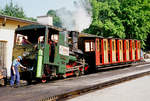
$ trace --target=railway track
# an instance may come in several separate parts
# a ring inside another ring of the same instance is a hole
[[[96,85],[93,86],[88,88],[83,89],[76,91],[61,95],[56,96],[52,98],[49,98],[49,100],[40,100],[43,101],[64,101],[68,99],[75,98],[73,97],[81,96],[81,95],[96,91],[97,90],[104,89],[104,88],[119,84],[120,83],[127,82],[127,81],[135,79],[141,77],[148,75],[150,75],[150,72],[145,72],[145,73],[134,75],[127,77],[111,81]]]
[[[84,75],[79,77],[75,77],[62,80],[55,80],[48,83],[42,84],[41,83],[33,85],[20,87],[21,88],[13,88],[13,89],[9,87],[0,88],[0,91],[4,93],[0,93],[0,101],[64,101],[67,99],[69,99],[78,96],[101,89],[121,83],[127,81],[150,74],[150,67],[149,69],[150,64],[146,63],[141,63],[140,65],[132,66],[129,68],[116,69],[110,70],[103,72],[93,73],[95,74]],[[10,91],[11,89],[11,93]]]
[[[96,91],[97,90],[104,89],[104,88],[119,84],[120,83],[127,82],[127,81],[135,79],[141,77],[148,75],[150,75],[150,71],[147,71],[137,74],[132,75],[124,77],[118,79],[118,78],[113,80],[107,81],[99,84],[93,85],[89,87],[78,90],[73,91],[71,92],[58,95],[54,96],[39,100],[40,101],[64,101],[68,99],[75,98],[73,97],[81,96],[81,95]],[[144,65],[150,65],[150,64],[145,62],[142,62],[138,63],[124,65],[120,65],[125,67],[128,66],[135,66],[142,67]],[[117,67],[121,67],[119,66],[114,66]]]

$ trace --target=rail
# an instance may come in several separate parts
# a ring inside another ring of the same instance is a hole
[[[113,80],[107,81],[103,83],[94,85],[89,87],[78,90],[77,90],[70,92],[59,95],[54,96],[39,100],[40,101],[64,101],[68,99],[70,99],[74,97],[80,96],[84,94],[88,94],[87,93],[102,89],[106,88],[107,87],[108,87],[121,83],[131,80],[141,77],[148,75],[150,75],[150,71],[145,71],[147,72],[141,72],[143,73],[136,74],[121,78]],[[142,63],[144,62],[140,63],[139,63],[135,65],[144,64],[150,64],[148,63]]]

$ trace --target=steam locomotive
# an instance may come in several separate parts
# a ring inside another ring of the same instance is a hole
[[[67,31],[63,29],[52,26],[36,24],[32,25],[30,25],[21,27],[16,29],[15,32],[15,36],[16,36],[15,40],[16,44],[14,46],[13,56],[14,58],[20,55],[23,56],[22,64],[29,68],[25,72],[24,70],[20,70],[21,72],[21,76],[26,79],[27,79],[30,84],[33,79],[37,79],[43,81],[41,82],[46,82],[47,79],[49,79],[61,77],[66,78],[66,77],[75,75],[77,76],[82,75],[87,72],[90,72],[95,71],[98,69],[105,68],[114,64],[132,63],[133,62],[140,61],[141,58],[140,53],[141,50],[140,45],[140,40],[125,39],[109,38],[104,38],[99,36],[88,34],[80,33],[73,31]],[[18,36],[26,36],[27,38],[32,44],[28,44],[24,45],[20,44],[17,43],[18,39]]]

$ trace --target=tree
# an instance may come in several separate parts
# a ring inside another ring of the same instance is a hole
[[[91,25],[89,29],[88,29],[85,31],[93,34],[95,34],[100,35],[106,37],[112,36],[121,38],[125,38],[125,30],[123,25],[122,22],[118,16],[121,12],[120,11],[120,7],[119,9],[120,3],[119,4],[118,0],[98,0],[100,1],[95,0],[91,0],[91,2],[93,9],[93,20]]]
[[[147,38],[147,35],[150,34],[150,0],[91,0],[91,3],[93,8],[92,13],[93,11],[93,20],[91,25],[89,29],[85,30],[85,32],[91,33],[99,35],[106,37],[111,36],[122,38],[137,39],[141,40],[142,41],[142,45],[145,46],[145,42]]]
[[[53,25],[58,27],[62,27],[62,24],[60,18],[56,15],[56,11],[54,10],[49,10],[47,13],[47,15],[49,15],[53,17]]]
[[[120,10],[121,8],[122,13],[120,17],[124,26],[126,35],[126,38],[137,39],[141,40],[142,41],[142,45],[145,46],[145,42],[147,38],[148,34],[150,34],[150,1],[148,0],[123,0],[121,3]]]
[[[7,5],[3,8],[5,9],[2,9],[2,14],[15,17],[22,18],[26,18],[25,14],[22,8],[20,7],[17,6],[19,5],[13,5],[13,4],[11,1],[10,4],[5,4]]]
[[[0,7],[0,14],[2,14],[2,11]]]
[[[35,21],[37,20],[31,17],[27,17],[24,12],[23,8],[19,7],[16,3],[15,6],[12,1],[8,4],[6,4],[6,5],[1,11],[0,9],[0,14],[11,16],[19,18],[27,19],[30,20]]]

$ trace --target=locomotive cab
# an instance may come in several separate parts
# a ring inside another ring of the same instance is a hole
[[[22,79],[26,79],[31,81],[32,79],[37,78],[42,78],[43,74],[44,74],[44,70],[43,65],[44,67],[45,63],[54,62],[54,54],[55,48],[53,44],[57,44],[58,40],[58,36],[60,29],[52,28],[47,26],[41,25],[29,25],[27,26],[21,27],[16,29],[15,33],[15,43],[13,51],[13,58],[15,58],[18,56],[23,56],[23,60],[21,61],[23,65],[24,65],[28,68],[27,71],[23,70],[20,70]],[[51,41],[53,43],[50,43],[50,39]],[[24,39],[25,38],[27,39]]]
[[[16,29],[16,40],[18,40],[17,38],[18,34],[23,37],[27,37],[30,44],[26,45],[24,45],[20,44],[20,45],[15,44],[14,49],[14,55],[13,53],[14,58],[18,56],[23,56],[23,59],[22,64],[29,68],[28,69],[27,71],[22,72],[23,76],[24,77],[31,80],[32,82],[32,79],[39,79],[43,81],[41,82],[46,82],[47,79],[49,79],[57,77],[65,77],[75,75],[79,75],[79,74],[84,72],[85,62],[83,58],[78,54],[82,54],[82,51],[78,49],[76,40],[77,42],[78,37],[78,33],[65,31],[62,29],[51,26],[43,25],[29,25],[27,26],[21,27]],[[69,41],[73,42],[73,47],[69,46]],[[17,53],[18,48],[19,50],[19,51]],[[19,49],[18,46],[21,48]]]

